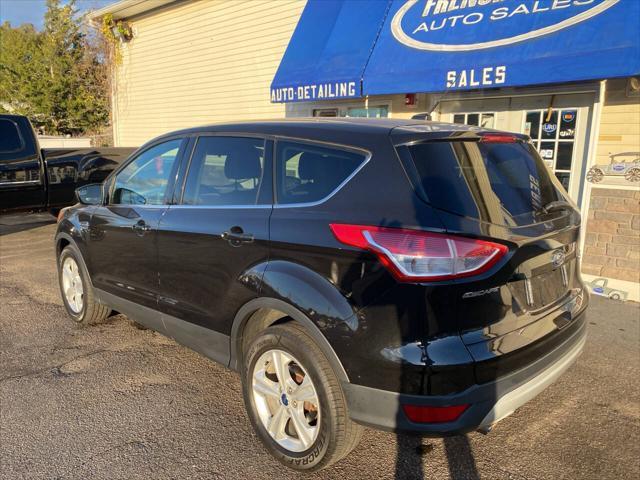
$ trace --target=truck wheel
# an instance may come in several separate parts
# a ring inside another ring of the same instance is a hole
[[[243,369],[243,396],[250,420],[259,437],[270,453],[287,466],[297,470],[313,471],[329,466],[349,454],[359,442],[364,429],[349,418],[345,399],[339,381],[324,354],[302,327],[294,322],[267,328],[252,344],[245,353]]]
[[[62,251],[58,258],[58,279],[64,305],[70,317],[79,324],[89,324],[101,322],[107,318],[111,312],[109,308],[97,302],[90,283],[88,273],[79,250],[73,245],[68,245]]]

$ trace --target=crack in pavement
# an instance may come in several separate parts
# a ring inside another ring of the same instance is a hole
[[[29,377],[38,375],[44,373],[53,373],[56,375],[55,371],[61,372],[61,369],[73,362],[82,359],[91,357],[102,353],[109,352],[113,352],[113,350],[105,349],[99,349],[101,350],[96,350],[83,355],[80,355],[60,364],[47,367],[41,369],[23,373],[24,374],[15,375],[4,377],[0,377],[0,383],[7,381]]]

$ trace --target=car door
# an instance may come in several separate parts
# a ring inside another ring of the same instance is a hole
[[[97,207],[90,219],[88,249],[88,266],[94,287],[146,307],[157,309],[158,280],[157,261],[157,227],[172,194],[180,157],[186,140],[182,138],[172,138],[148,147],[120,168],[109,181],[108,197],[105,204]]]
[[[237,310],[257,294],[258,284],[269,256],[269,218],[272,207],[271,141],[255,137],[206,135],[196,139],[184,185],[184,191],[179,205],[171,205],[161,219],[158,230],[158,243],[160,288],[159,309],[165,313],[163,320],[170,335],[180,342],[223,363],[227,360],[231,325]]]

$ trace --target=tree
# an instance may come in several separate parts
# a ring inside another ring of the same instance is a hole
[[[109,124],[109,104],[108,71],[100,44],[83,25],[83,19],[78,14],[73,0],[61,5],[60,0],[47,0],[47,11],[45,15],[43,31],[39,32],[31,24],[13,29],[8,22],[0,26],[0,110],[27,115],[36,126],[51,134],[82,134],[98,132]]]

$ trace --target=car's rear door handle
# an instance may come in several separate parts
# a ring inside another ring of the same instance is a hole
[[[250,234],[244,233],[241,228],[237,227],[233,227],[230,231],[226,231],[221,234],[222,238],[226,240],[233,246],[239,246],[243,243],[252,243],[254,240],[254,235]]]
[[[147,232],[151,230],[151,227],[143,220],[141,220],[136,223],[132,225],[132,229],[140,236],[142,236]]]

